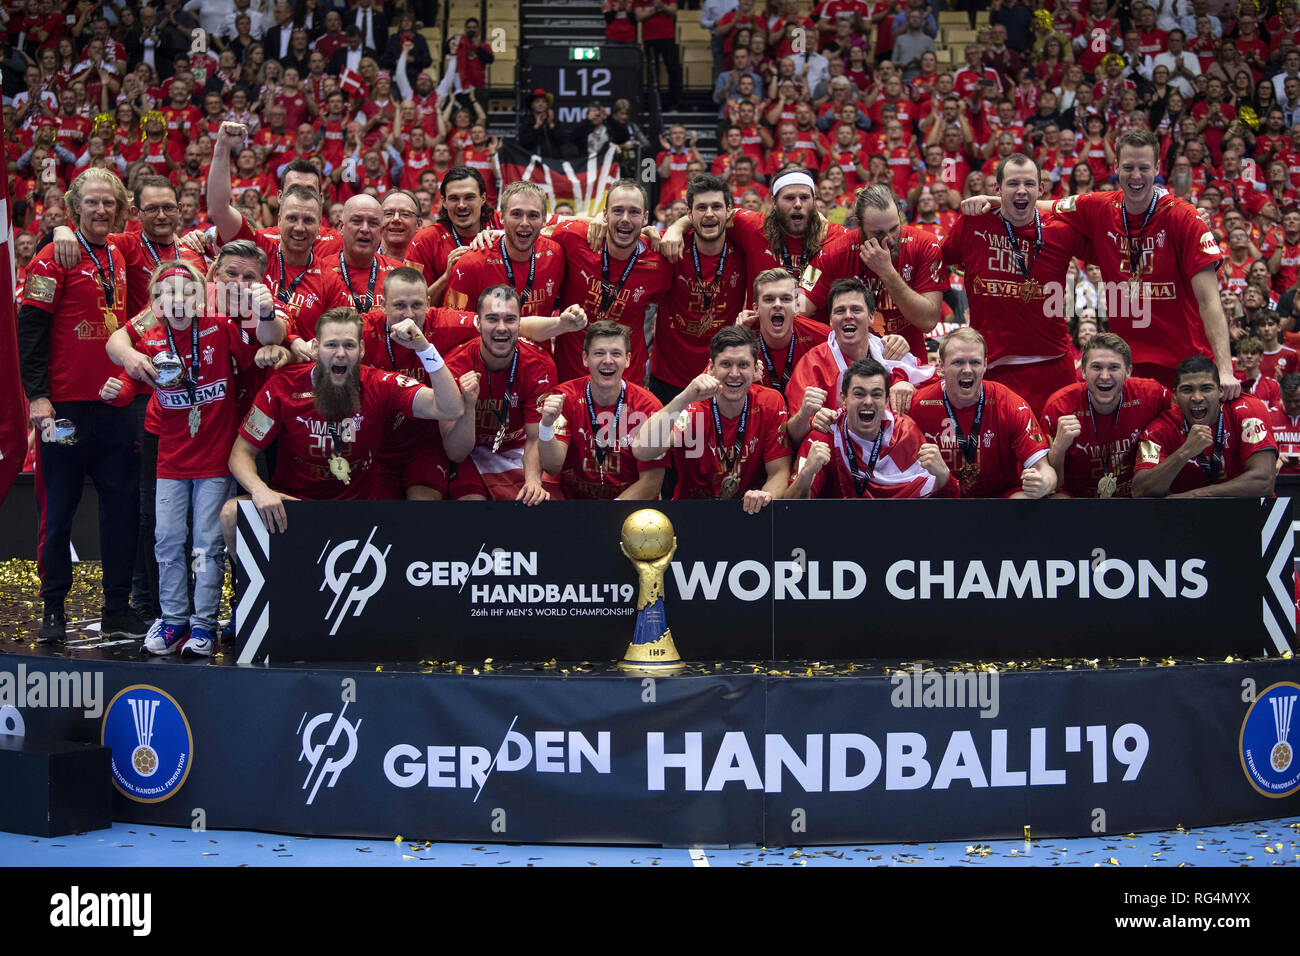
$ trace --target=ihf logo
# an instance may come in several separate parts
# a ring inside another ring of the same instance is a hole
[[[1292,733],[1293,720],[1300,695],[1300,684],[1282,682],[1270,686],[1252,704],[1243,722],[1239,748],[1244,772],[1253,787],[1264,796],[1272,798],[1286,797],[1300,789],[1300,763],[1296,754],[1296,740]]]
[[[160,689],[147,685],[132,685],[119,692],[109,704],[102,724],[101,743],[111,749],[113,784],[128,799],[143,803],[156,803],[166,800],[183,786],[192,764],[193,738],[187,718],[175,699]]]

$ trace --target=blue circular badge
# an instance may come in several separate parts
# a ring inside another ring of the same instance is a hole
[[[1300,684],[1280,682],[1270,686],[1259,695],[1248,710],[1242,725],[1239,747],[1243,770],[1255,791],[1270,799],[1288,796],[1300,789],[1300,757],[1297,753],[1297,734],[1293,722],[1300,696]]]
[[[111,749],[113,784],[123,796],[140,803],[157,803],[168,799],[183,786],[192,764],[193,738],[189,723],[179,704],[166,692],[149,685],[132,685],[119,692],[107,707],[102,724],[101,743]]]

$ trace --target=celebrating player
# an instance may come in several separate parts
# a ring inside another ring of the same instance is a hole
[[[794,369],[800,360],[813,349],[827,342],[830,330],[826,325],[795,313],[797,286],[795,279],[784,269],[776,268],[761,272],[755,280],[753,292],[754,309],[741,311],[735,321],[755,332],[762,360],[758,382],[773,388],[784,395]]]

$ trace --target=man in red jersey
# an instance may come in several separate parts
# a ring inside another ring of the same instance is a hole
[[[756,514],[784,493],[789,477],[790,461],[784,426],[788,414],[779,393],[755,383],[759,350],[753,334],[743,327],[729,326],[716,333],[710,344],[710,369],[695,378],[685,389],[644,424],[633,442],[633,452],[640,461],[654,461],[670,450],[677,477],[674,500],[694,499],[741,500],[745,513]]]
[[[1146,129],[1131,129],[1115,141],[1120,191],[1066,197],[1051,208],[1090,242],[1091,254],[1085,258],[1100,265],[1104,280],[1125,286],[1124,307],[1108,317],[1110,330],[1122,335],[1133,350],[1134,372],[1172,387],[1174,369],[1189,351],[1213,358],[1229,402],[1241,392],[1232,371],[1227,324],[1218,295],[1217,270],[1224,259],[1218,244],[1192,206],[1155,187],[1157,141]]]
[[[588,223],[572,219],[555,227],[553,238],[563,249],[566,268],[560,301],[581,306],[591,322],[609,318],[627,327],[631,337],[631,358],[627,374],[630,381],[641,383],[646,375],[645,311],[653,303],[660,303],[673,280],[673,268],[640,237],[647,220],[647,197],[641,184],[632,180],[620,180],[611,185],[606,196],[604,242],[595,253],[588,245]],[[562,381],[586,375],[585,366],[581,363],[582,336],[577,333],[561,335],[555,342],[555,361]]]
[[[941,248],[930,233],[903,223],[896,196],[886,183],[875,183],[859,192],[854,210],[860,228],[842,235],[824,246],[803,277],[800,287],[805,299],[800,312],[814,318],[825,317],[829,289],[837,278],[858,274],[876,296],[876,307],[882,318],[882,333],[903,335],[918,363],[926,362],[925,335],[938,324],[943,296],[949,286]]]
[[[875,309],[875,297],[858,276],[851,276],[832,283],[827,298],[831,332],[826,342],[811,349],[797,363],[784,393],[791,413],[788,425],[791,444],[801,443],[812,426],[813,417],[824,408],[835,410],[841,392],[842,376],[850,363],[871,356],[891,371],[890,401],[894,412],[906,412],[918,384],[931,380],[935,371],[930,365],[917,362],[904,338],[898,335],[881,338],[870,331],[871,317]]]
[[[1236,378],[1241,382],[1243,395],[1250,395],[1260,400],[1266,407],[1274,408],[1281,402],[1281,394],[1277,380],[1264,374],[1261,365],[1264,351],[1264,347],[1260,339],[1251,334],[1236,342],[1237,358]]]
[[[1151,423],[1141,434],[1132,489],[1133,497],[1259,497],[1272,495],[1278,451],[1270,430],[1271,414],[1259,400],[1246,395],[1230,401],[1220,401],[1221,385],[1215,363],[1198,354],[1184,360],[1177,366],[1174,393],[1175,406]]]
[[[1273,437],[1282,460],[1281,474],[1300,475],[1300,373],[1289,373],[1280,379],[1282,398],[1280,406],[1272,410],[1270,423]]]
[[[381,202],[381,213],[382,221],[380,254],[410,266],[418,266],[406,257],[414,236],[419,228],[420,216],[420,202],[414,193],[407,189],[394,189],[385,194]]]
[[[756,278],[753,294],[755,309],[742,311],[737,315],[736,324],[745,326],[755,333],[761,356],[758,383],[775,389],[783,395],[798,362],[813,349],[826,343],[830,332],[829,326],[797,314],[795,310],[797,286],[793,277],[784,269],[777,268],[765,271]]]
[[[905,414],[894,415],[888,408],[890,372],[872,358],[856,361],[844,372],[839,413],[823,417],[839,420],[823,421],[830,432],[814,431],[803,443],[792,482],[785,493],[786,498],[899,498],[960,497],[960,486],[952,479],[937,445],[927,442],[916,424]]]
[[[419,266],[430,284],[430,303],[436,305],[442,303],[452,267],[458,259],[469,251],[469,244],[494,218],[494,210],[486,201],[486,188],[479,172],[464,166],[457,166],[450,169],[443,178],[439,187],[442,203],[437,223],[417,232],[408,250],[408,258]]]
[[[829,222],[817,212],[815,200],[816,183],[808,171],[793,168],[776,176],[771,185],[773,203],[766,214],[733,208],[727,234],[738,242],[746,261],[746,287],[751,290],[758,274],[771,268],[783,267],[796,279],[803,275],[812,259],[827,241],[843,232],[843,227]],[[686,216],[666,229],[660,244],[660,254],[670,262],[678,262],[684,251],[683,237],[690,224]]]
[[[1057,216],[1038,212],[1040,180],[1038,165],[1025,154],[1015,153],[1000,162],[997,171],[1001,209],[978,215],[961,215],[943,244],[944,262],[964,270],[971,325],[984,336],[989,348],[986,378],[1004,385],[1025,399],[1036,415],[1053,393],[1077,381],[1070,350],[1070,341],[1063,308],[1066,273],[1071,258],[1086,250],[1085,239]]]
[[[378,250],[382,241],[383,217],[381,203],[373,197],[365,194],[351,196],[344,204],[341,230],[343,241],[341,249],[327,260],[329,267],[338,273],[348,291],[354,309],[360,313],[382,306],[383,282],[388,273],[403,264],[402,260],[379,254]]]
[[[1042,498],[1054,492],[1058,477],[1047,462],[1048,444],[1032,411],[1020,397],[998,383],[984,381],[986,346],[980,333],[966,326],[944,337],[939,352],[942,377],[917,390],[910,413],[928,440],[938,445],[948,466],[958,475],[962,497],[989,498]]]
[[[317,320],[328,310],[349,305],[352,297],[340,276],[323,261],[318,261],[313,248],[320,228],[321,200],[319,193],[304,185],[289,185],[282,194],[278,218],[278,238],[254,232],[231,202],[229,160],[230,145],[242,141],[246,129],[240,124],[222,123],[208,181],[209,212],[222,243],[239,238],[253,240],[268,256],[265,283],[286,312],[290,331],[289,346],[300,361],[312,361],[305,343],[313,337]]]
[[[638,461],[631,451],[632,440],[639,428],[663,406],[647,388],[623,380],[630,352],[630,337],[625,326],[604,319],[587,328],[583,353],[590,377],[571,379],[545,399],[538,432],[542,464],[547,474],[556,475],[564,499],[657,500],[664,480],[666,459]]]
[[[1131,376],[1131,351],[1122,338],[1112,333],[1097,333],[1083,346],[1081,362],[1084,381],[1064,387],[1049,397],[1041,419],[1047,434],[1053,436],[1047,462],[1060,477],[1060,490],[1076,498],[1130,497],[1138,437],[1149,424],[1171,406],[1168,390],[1153,380]]]
[[[687,241],[688,251],[674,267],[672,282],[660,306],[655,325],[655,340],[650,362],[649,389],[661,403],[670,400],[708,365],[709,344],[717,330],[733,322],[746,297],[744,256],[737,243],[728,238],[726,227],[732,198],[725,182],[717,176],[703,175],[691,180],[685,195],[693,231]]]
[[[548,197],[539,185],[526,181],[517,181],[506,186],[501,195],[502,234],[486,248],[472,249],[451,268],[451,276],[444,299],[448,308],[464,310],[473,307],[483,289],[505,283],[515,289],[521,299],[523,316],[552,315],[565,275],[565,256],[558,243],[541,235],[548,213]]]
[[[545,350],[520,340],[520,294],[510,285],[494,285],[481,291],[476,306],[480,337],[462,344],[449,356],[448,364],[464,396],[464,412],[458,419],[440,422],[444,447],[450,460],[458,463],[457,474],[451,485],[451,498],[459,500],[519,500],[532,506],[550,498],[543,485],[538,437],[543,401],[557,386],[555,364]]]
[[[109,239],[116,225],[125,217],[126,193],[120,179],[107,170],[92,168],[77,176],[66,193],[67,210],[77,223],[76,237],[83,254],[74,269],[58,266],[52,245],[42,249],[30,260],[18,317],[18,350],[24,390],[30,403],[29,418],[37,434],[37,482],[42,495],[39,559],[44,614],[38,640],[44,643],[62,643],[66,636],[65,598],[72,585],[71,526],[87,475],[93,476],[99,493],[104,600],[103,634],[143,637],[148,627],[128,606],[137,543],[139,504],[139,460],[134,416],[130,409],[102,404],[97,390],[115,369],[104,350],[109,335],[126,321],[126,258]]]
[[[405,347],[415,349],[433,384],[428,388],[409,378],[363,365],[362,321],[350,308],[339,308],[320,316],[314,336],[315,362],[288,367],[274,374],[259,392],[240,429],[229,457],[230,472],[250,494],[227,502],[220,515],[228,551],[233,554],[238,501],[251,499],[270,533],[287,529],[284,500],[354,500],[374,498],[377,455],[386,431],[385,423],[395,414],[424,419],[457,420],[464,408],[458,386],[435,348],[426,342],[414,323],[394,330],[394,338]],[[270,486],[258,477],[255,453],[278,439],[276,465]]]
[[[1277,311],[1266,309],[1261,311],[1257,324],[1257,331],[1263,347],[1263,352],[1259,368],[1260,374],[1268,378],[1278,378],[1295,371],[1300,371],[1300,357],[1295,350],[1283,344],[1283,336]]]

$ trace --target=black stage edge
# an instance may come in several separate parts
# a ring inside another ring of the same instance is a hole
[[[39,740],[104,741],[114,748],[115,819],[138,823],[383,839],[725,846],[775,846],[1012,838],[1095,835],[1233,823],[1286,816],[1300,811],[1300,759],[1277,772],[1267,768],[1280,740],[1296,752],[1300,728],[1277,717],[1300,697],[1300,662],[1289,659],[1169,664],[1131,662],[1003,672],[935,691],[933,682],[898,663],[761,665],[737,663],[694,666],[687,675],[654,679],[620,675],[611,665],[448,665],[226,666],[140,660],[122,647],[46,654],[20,646],[0,655],[0,682],[47,689],[46,699],[0,710],[0,729]],[[955,698],[957,687],[974,688],[974,700]],[[149,776],[132,773],[141,758]]]

